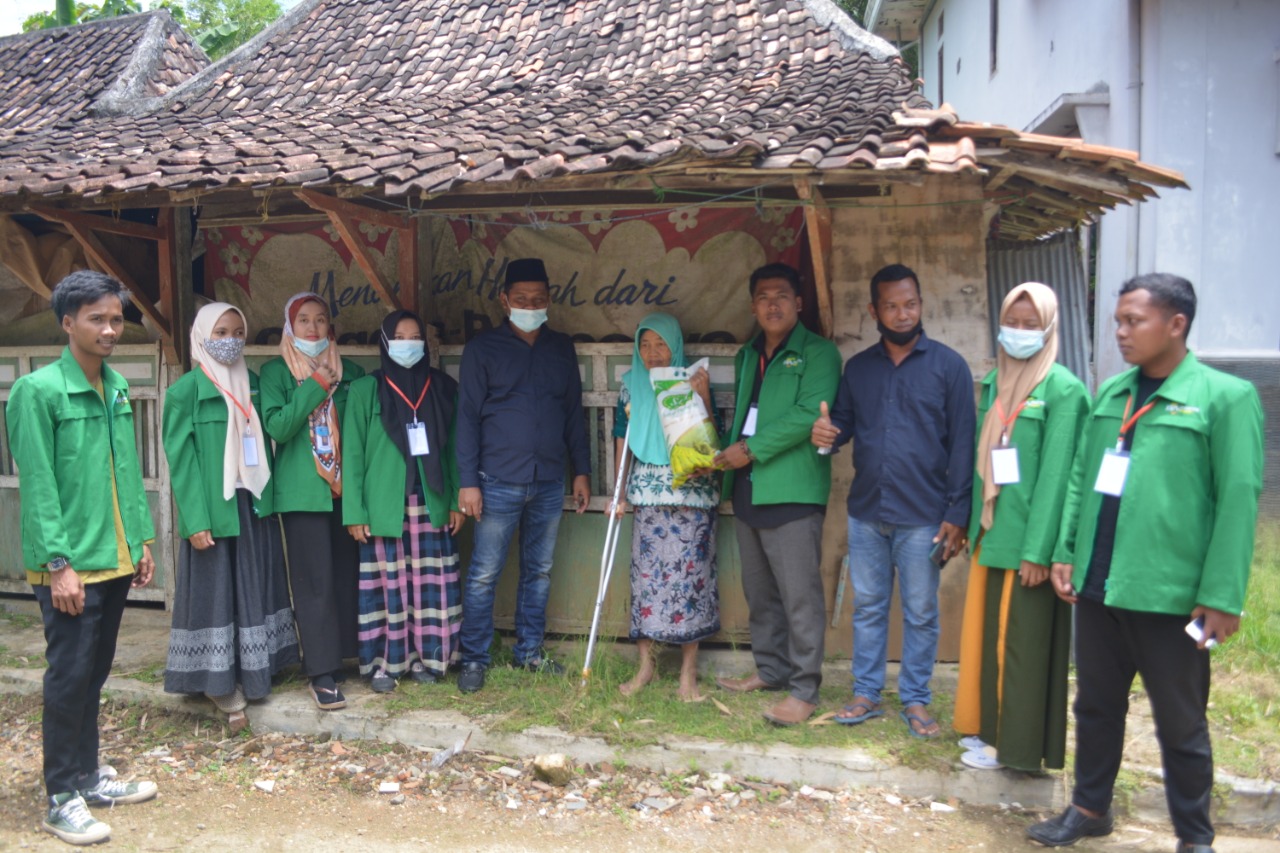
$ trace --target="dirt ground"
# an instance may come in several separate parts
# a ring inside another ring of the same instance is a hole
[[[539,781],[530,761],[465,751],[434,768],[435,753],[382,742],[329,740],[278,734],[229,736],[206,719],[110,703],[104,706],[102,756],[125,778],[152,778],[162,789],[156,801],[96,813],[113,827],[112,849],[156,851],[197,849],[284,850],[321,845],[328,849],[587,850],[710,850],[753,849],[895,853],[968,850],[1005,851],[1040,849],[1023,839],[1025,826],[1043,816],[1017,807],[995,808],[902,799],[888,791],[872,789],[830,791],[758,782],[702,771],[671,777],[608,763],[578,768],[564,787]],[[0,849],[68,849],[41,829],[39,697],[0,695],[0,791]],[[1109,840],[1079,844],[1081,850],[1172,850],[1172,839],[1160,828],[1127,823]],[[1280,850],[1262,836],[1237,851]],[[393,782],[398,791],[378,791]]]

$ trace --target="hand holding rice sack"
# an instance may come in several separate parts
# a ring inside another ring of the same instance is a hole
[[[614,429],[619,457],[628,451],[635,457],[624,494],[635,511],[632,541],[630,634],[640,649],[640,667],[636,675],[619,689],[628,696],[646,686],[656,675],[651,649],[654,641],[681,644],[683,655],[678,696],[684,702],[699,699],[696,664],[698,643],[720,630],[716,561],[716,532],[719,489],[710,465],[719,441],[706,368],[686,366],[681,329],[675,318],[662,312],[647,316],[638,326],[631,369],[623,377]]]

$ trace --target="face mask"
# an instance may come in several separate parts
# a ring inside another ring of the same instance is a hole
[[[297,350],[310,358],[316,358],[328,348],[330,342],[327,337],[315,341],[311,341],[298,338],[293,338],[293,345]]]
[[[530,333],[540,328],[547,320],[547,309],[527,309],[511,308],[510,319],[513,325],[524,332]]]
[[[1043,348],[1048,331],[1053,327],[1052,322],[1047,330],[1030,330],[1016,329],[1011,327],[1001,326],[998,341],[1007,354],[1012,358],[1022,360],[1032,357]]]
[[[898,332],[887,327],[882,323],[877,320],[877,328],[883,338],[891,343],[898,346],[904,346],[912,342],[923,331],[922,322],[918,322],[914,327],[904,332]]]
[[[425,342],[418,340],[391,340],[387,342],[388,355],[393,361],[404,368],[410,368],[417,364],[425,355]]]
[[[226,337],[218,339],[206,339],[204,343],[204,349],[214,360],[223,365],[230,365],[236,362],[242,355],[245,344],[244,338]]]

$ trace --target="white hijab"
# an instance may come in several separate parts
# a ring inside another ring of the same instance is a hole
[[[205,341],[210,338],[219,319],[230,310],[237,313],[248,331],[247,322],[240,309],[227,303],[217,302],[204,306],[197,314],[191,330],[191,356],[196,368],[202,370],[221,392],[228,409],[228,424],[223,457],[223,498],[229,500],[234,496],[237,483],[241,484],[259,499],[271,475],[266,456],[269,449],[257,410],[253,406],[247,365],[242,356],[231,365],[222,365],[205,350]],[[243,437],[250,434],[257,440],[258,464],[254,466],[244,465]],[[241,406],[248,410],[249,416],[247,423]]]

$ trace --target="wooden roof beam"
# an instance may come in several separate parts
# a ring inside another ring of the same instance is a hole
[[[310,206],[326,214],[343,242],[364,273],[370,285],[384,302],[395,309],[416,311],[416,270],[406,273],[406,255],[416,265],[416,227],[401,216],[371,209],[310,190],[294,190],[295,195]],[[366,244],[360,239],[358,222],[362,221],[396,229],[401,243],[401,292],[407,297],[403,300],[390,283],[384,278]]]

